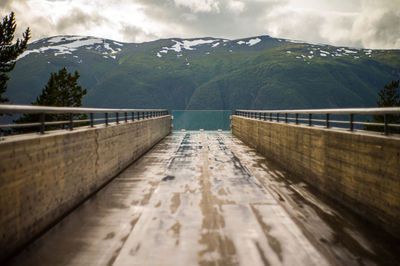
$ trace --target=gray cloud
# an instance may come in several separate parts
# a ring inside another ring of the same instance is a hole
[[[11,2],[13,2],[13,0],[1,0],[0,3],[0,8],[9,8]]]
[[[0,11],[3,16],[14,10],[16,14],[18,27],[17,31],[22,32],[28,25],[32,30],[33,40],[46,36],[62,34],[85,34],[131,42],[149,41],[160,38],[179,37],[187,38],[208,36],[235,39],[267,34],[272,36],[327,44],[373,48],[400,48],[400,0],[338,0],[334,1],[328,0],[194,0],[110,0],[106,1],[84,0],[0,0]]]
[[[400,0],[382,0],[377,3],[374,1],[368,0],[364,0],[362,12],[357,17],[354,22],[352,34],[351,38],[354,40],[360,40],[364,47],[379,48],[400,48],[400,13],[399,8],[400,4]]]
[[[123,26],[122,31],[124,37],[124,41],[127,42],[140,42],[140,40],[147,39],[149,39],[150,40],[159,38],[159,36],[154,35],[156,34],[147,33],[140,28],[133,25],[125,25],[127,26]]]
[[[400,12],[398,11],[390,10],[383,15],[381,19],[377,21],[374,25],[376,30],[375,31],[373,37],[373,39],[378,40],[382,40],[384,44],[385,43],[395,43],[400,41]]]
[[[100,15],[96,13],[89,14],[77,8],[74,8],[71,12],[71,13],[67,15],[62,17],[57,21],[56,26],[57,31],[62,32],[68,31],[69,30],[73,30],[78,27],[83,27],[87,28],[93,26],[91,25],[95,25],[105,23],[109,23],[109,19]]]
[[[177,25],[185,36],[174,36],[177,37],[199,37],[208,36],[230,38],[249,37],[247,36],[266,34],[265,27],[265,14],[272,11],[275,7],[284,5],[287,1],[235,1],[243,4],[242,10],[234,9],[233,5],[229,5],[233,1],[223,0],[218,1],[218,12],[212,8],[207,12],[201,12],[187,6],[176,5],[174,1],[150,0],[139,0],[144,6],[144,11],[146,15],[153,20],[163,24]]]

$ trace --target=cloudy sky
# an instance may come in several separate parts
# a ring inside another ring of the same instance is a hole
[[[209,36],[233,39],[262,35],[299,40],[316,43],[323,43],[344,46],[371,48],[393,48],[400,49],[400,0],[0,0],[0,13],[3,17],[13,10],[16,14],[19,33],[29,26],[34,40],[44,37],[64,34],[102,37],[125,42],[143,42],[162,38],[177,37],[188,38]]]

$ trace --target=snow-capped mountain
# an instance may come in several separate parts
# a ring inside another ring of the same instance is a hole
[[[55,56],[68,55],[72,55],[78,58],[77,52],[83,49],[95,51],[104,58],[112,59],[116,59],[118,54],[122,51],[124,45],[135,45],[136,46],[145,44],[129,44],[100,38],[84,36],[59,36],[42,39],[33,43],[29,47],[18,59],[19,60],[31,54],[52,54]],[[259,37],[235,40],[209,38],[201,39],[169,39],[171,45],[162,47],[154,54],[158,57],[161,58],[169,52],[175,52],[177,57],[183,56],[183,52],[195,51],[199,49],[205,50],[204,54],[210,54],[214,51],[224,49],[230,52],[241,51],[245,48],[249,48],[258,45],[256,48],[265,47],[265,41],[270,46],[271,39],[280,42],[302,43],[297,41],[282,39],[273,39],[267,36],[261,36]],[[305,54],[296,54],[296,59],[310,60],[316,56],[323,57],[332,57],[351,56],[355,59],[365,56],[371,57],[372,49],[358,49],[343,47],[337,47],[325,45],[309,45]],[[287,49],[286,53],[290,54],[293,52]]]
[[[84,36],[56,36],[39,40],[29,44],[28,49],[18,58],[17,67],[11,74],[7,95],[15,103],[30,103],[39,95],[50,74],[65,66],[71,71],[78,70],[81,75],[80,82],[90,91],[84,99],[84,104],[88,106],[129,107],[164,107],[172,109],[217,109],[253,108],[262,109],[363,106],[374,106],[378,89],[393,79],[400,79],[400,50],[373,50],[313,44],[290,40],[259,36],[234,40],[219,38],[201,38],[187,39],[173,38],[141,43],[124,43],[106,39]]]

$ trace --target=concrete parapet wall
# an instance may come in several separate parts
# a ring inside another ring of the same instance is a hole
[[[124,123],[118,125],[112,124],[108,127],[100,126],[93,128],[78,128],[73,131],[55,131],[44,135],[32,134],[13,136],[0,141],[0,261],[11,255],[25,244],[37,236],[96,191],[162,139],[170,133],[171,115],[162,117]]]
[[[400,237],[400,138],[338,130],[333,130],[324,128],[264,121],[236,116],[232,116],[232,133],[248,145],[252,147],[265,156],[325,194],[338,201],[363,217],[396,236]]]

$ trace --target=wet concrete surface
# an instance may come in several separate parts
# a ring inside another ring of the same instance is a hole
[[[379,230],[368,225],[313,190],[304,183],[277,168],[239,140],[224,132],[177,132],[167,137],[144,156],[124,171],[109,184],[9,262],[10,265],[255,265],[400,265],[400,243]]]

